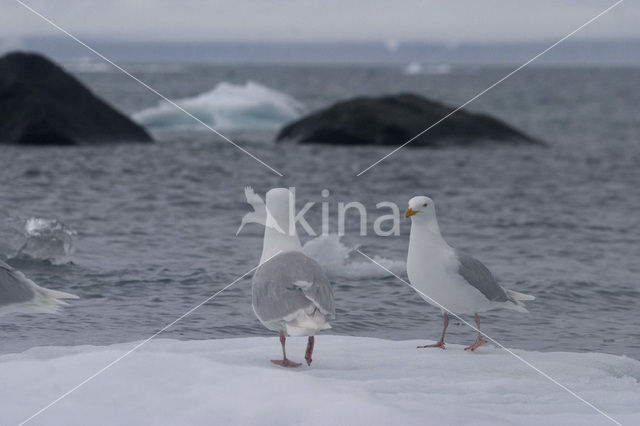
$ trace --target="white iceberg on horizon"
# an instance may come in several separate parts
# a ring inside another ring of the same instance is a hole
[[[404,74],[409,75],[425,75],[429,74],[438,75],[449,74],[451,71],[451,65],[444,63],[435,63],[423,65],[422,63],[418,62],[410,62],[403,70]]]

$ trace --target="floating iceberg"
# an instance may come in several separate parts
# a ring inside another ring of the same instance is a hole
[[[417,350],[416,345],[425,341],[392,341],[372,338],[320,335],[316,340],[313,366],[286,370],[268,361],[281,355],[277,336],[197,341],[153,340],[112,366],[38,415],[29,423],[34,425],[193,424],[257,425],[378,425],[391,424],[414,425],[596,425],[614,424],[602,415],[503,350],[483,346],[477,353],[466,353],[460,345],[449,345],[447,350]],[[0,356],[0,411],[3,424],[18,424],[134,347],[134,343],[107,346],[51,347],[33,348],[23,353]],[[640,362],[629,358],[597,353],[545,353],[514,350],[522,357],[623,424],[640,424]],[[290,338],[286,350],[291,359],[301,361],[307,339]]]
[[[92,57],[83,56],[83,57],[76,58],[65,63],[64,64],[64,68],[72,72],[83,73],[98,73],[117,72],[118,70],[114,67],[104,61],[98,60]]]
[[[283,124],[299,117],[304,110],[304,105],[287,95],[257,83],[250,81],[242,85],[236,85],[224,82],[218,84],[211,90],[193,97],[174,100],[177,104],[213,128],[224,131],[243,130],[276,130]],[[166,101],[162,101],[157,106],[137,112],[133,116],[134,120],[147,127],[153,129],[178,130],[182,129],[207,130],[204,126]]]
[[[423,68],[421,63],[417,62],[410,62],[404,69],[404,73],[408,75],[415,75],[420,74],[423,72]]]
[[[390,274],[378,265],[366,259],[361,255],[355,252],[359,247],[348,247],[340,241],[340,236],[336,234],[331,234],[327,235],[322,235],[306,242],[303,247],[303,253],[317,261],[322,267],[325,273],[330,278],[342,277],[347,278],[371,278],[389,276]],[[406,275],[406,260],[394,260],[375,256],[374,260],[381,265],[398,275]]]
[[[73,240],[77,234],[75,230],[63,223],[55,219],[40,218],[32,217],[26,221],[24,230],[26,240],[16,255],[17,258],[21,258],[54,261],[62,261],[68,256],[72,254],[74,249]]]

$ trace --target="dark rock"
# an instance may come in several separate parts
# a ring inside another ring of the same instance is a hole
[[[412,94],[400,94],[375,98],[367,97],[360,97],[340,102],[329,107],[306,116],[285,126],[276,137],[276,141],[290,141],[298,143],[319,143],[343,145],[391,145],[398,146],[408,141],[453,111],[452,107]],[[412,141],[408,146],[422,146],[437,147],[455,145],[476,145],[490,143],[515,144],[543,144],[499,120],[488,115],[468,112],[461,109]]]
[[[140,126],[97,97],[74,77],[46,58],[38,54],[17,52],[8,54],[0,58],[0,143],[51,145],[68,145],[125,142],[148,142],[152,140],[148,133]]]

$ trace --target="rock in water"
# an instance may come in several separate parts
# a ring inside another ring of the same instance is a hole
[[[17,52],[8,54],[0,58],[0,143],[52,145],[69,145],[126,142],[151,142],[151,137],[143,128],[94,95],[89,89],[60,67],[39,54]]]
[[[276,141],[292,141],[298,143],[320,143],[342,145],[401,145],[453,111],[455,108],[412,94],[400,94],[374,98],[370,97],[360,97],[340,102],[329,107],[306,116],[285,126],[276,137]],[[490,143],[513,144],[544,144],[537,140],[488,115],[468,112],[460,110],[413,141],[409,146],[421,146],[438,147],[454,145],[476,145]]]

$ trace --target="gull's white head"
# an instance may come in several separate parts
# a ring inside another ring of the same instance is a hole
[[[405,218],[411,218],[412,222],[417,223],[428,223],[436,220],[435,204],[432,199],[426,196],[417,196],[410,199],[408,204],[408,208],[405,212]]]

